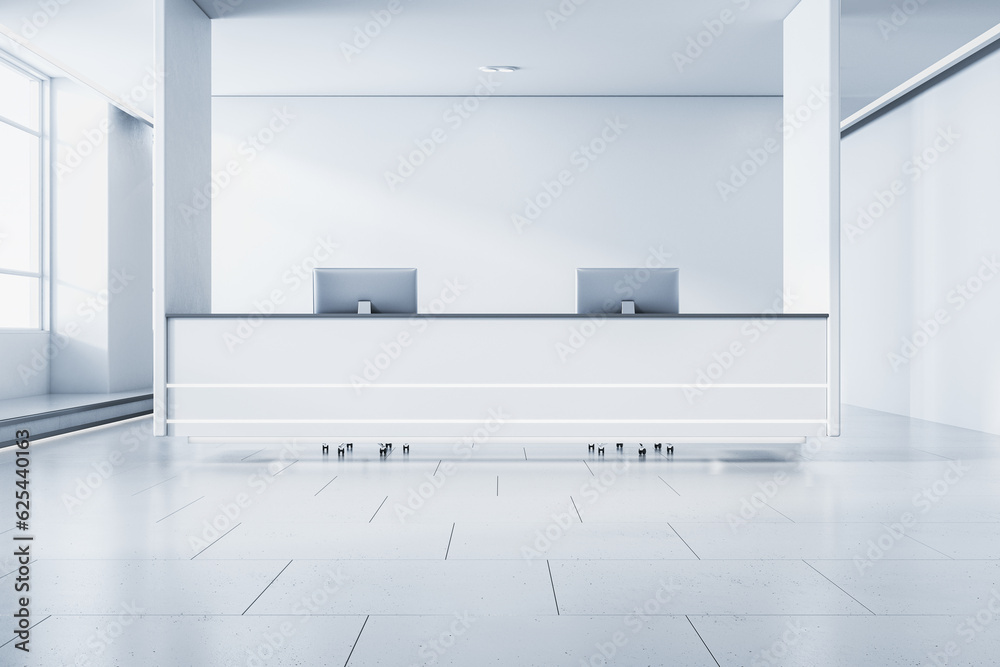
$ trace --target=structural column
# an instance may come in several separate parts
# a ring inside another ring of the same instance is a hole
[[[840,0],[802,0],[784,21],[783,133],[784,143],[784,267],[785,313],[829,314],[828,347],[828,435],[840,435],[840,298],[839,279],[840,181],[840,93],[839,86]]]
[[[211,184],[211,20],[192,0],[156,0],[156,66],[161,77],[155,107],[154,190],[154,323],[154,435],[166,435],[166,412],[167,314],[202,314],[211,312],[211,208],[206,196]]]

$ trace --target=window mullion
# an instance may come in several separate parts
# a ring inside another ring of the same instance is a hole
[[[28,191],[23,194],[29,196],[32,203],[25,219],[18,224],[28,224],[28,234],[24,242],[28,244],[25,250],[32,254],[37,254],[28,270],[0,267],[0,276],[24,279],[12,281],[16,285],[28,284],[37,297],[26,302],[15,300],[17,313],[8,313],[4,320],[18,326],[3,327],[3,330],[44,330],[46,326],[48,301],[43,294],[48,267],[46,252],[47,233],[50,158],[47,152],[50,148],[48,126],[50,113],[46,106],[48,97],[47,78],[32,71],[21,63],[0,52],[0,59],[5,69],[9,66],[16,74],[31,82],[30,86],[36,92],[30,97],[27,116],[24,121],[39,128],[33,128],[4,115],[0,115],[0,127],[7,126],[22,137],[33,137],[34,148],[30,154],[28,164],[19,166],[17,156],[12,156],[10,166],[19,170],[26,169]],[[16,82],[16,76],[10,80],[13,87],[18,88],[23,84]],[[22,251],[20,241],[14,249],[18,254]],[[0,95],[12,92],[5,85]],[[14,113],[21,113],[16,104],[12,109]],[[30,324],[26,329],[21,323]],[[13,264],[20,264],[20,260],[15,260]]]
[[[39,138],[42,138],[43,134],[40,130],[37,131],[30,128],[5,117],[0,114],[0,121],[18,130]]]

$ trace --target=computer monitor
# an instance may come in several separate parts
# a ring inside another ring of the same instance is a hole
[[[679,268],[597,268],[593,269],[577,269],[577,314],[643,313],[650,314],[679,314]]]
[[[313,309],[315,314],[355,314],[364,313],[387,314],[415,314],[417,310],[417,269],[349,268],[315,268],[313,278]]]

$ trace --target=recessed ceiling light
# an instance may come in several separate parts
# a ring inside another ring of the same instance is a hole
[[[496,72],[505,73],[511,73],[519,70],[520,68],[516,66],[483,66],[478,69],[484,72],[488,72],[492,73]]]

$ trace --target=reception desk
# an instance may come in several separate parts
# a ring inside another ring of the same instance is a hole
[[[168,436],[323,437],[332,441],[466,439],[488,424],[493,440],[558,440],[588,442],[699,440],[787,441],[827,433],[830,424],[827,315],[649,315],[627,316],[529,315],[352,316],[328,315],[191,315],[167,317],[166,420]]]

